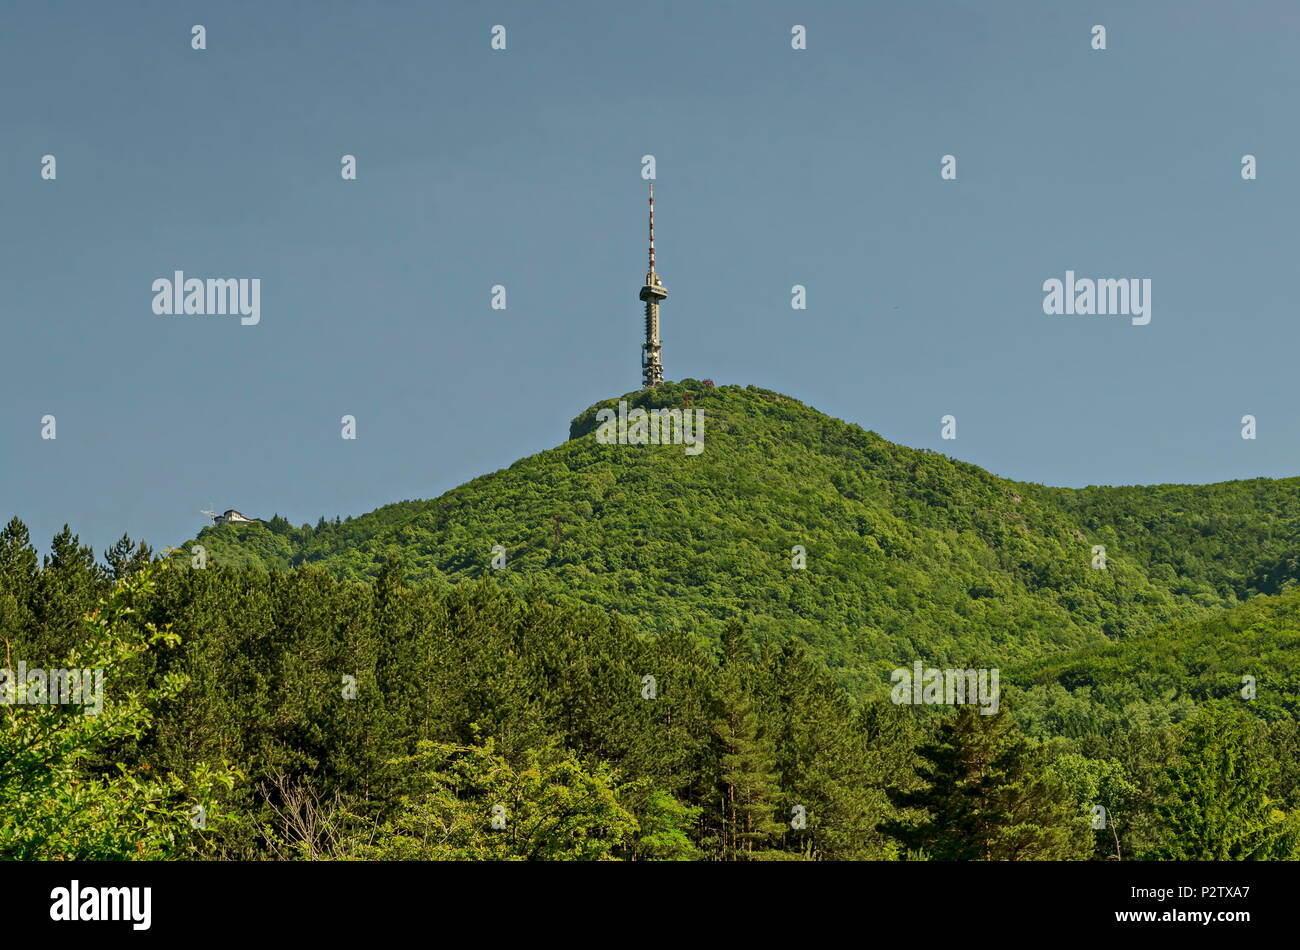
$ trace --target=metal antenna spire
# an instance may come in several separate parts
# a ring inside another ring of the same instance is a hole
[[[650,182],[649,187],[649,270],[652,275],[655,270],[655,253],[654,230],[654,209],[653,182]]]
[[[668,291],[663,285],[656,271],[654,233],[654,211],[653,182],[649,184],[649,267],[645,284],[640,290],[639,297],[645,304],[645,340],[642,347],[643,388],[656,388],[663,381],[659,313],[660,302],[668,297]]]

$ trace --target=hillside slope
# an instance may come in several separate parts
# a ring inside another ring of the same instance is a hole
[[[205,529],[198,538],[216,562],[282,569],[301,563],[319,564],[342,578],[373,579],[389,557],[401,557],[408,575],[454,582],[484,575],[497,544],[508,552],[501,582],[571,597],[623,614],[646,629],[678,628],[713,635],[728,617],[741,617],[761,639],[800,638],[856,689],[875,692],[893,667],[919,659],[980,665],[1019,660],[1138,634],[1227,601],[1184,593],[1151,574],[1150,559],[1109,546],[1107,570],[1093,570],[1087,512],[1071,511],[1051,489],[1021,485],[936,453],[900,446],[771,391],[733,386],[711,388],[690,380],[624,396],[630,407],[680,407],[684,391],[705,416],[704,452],[689,457],[681,446],[601,445],[594,436],[597,409],[617,406],[613,399],[589,408],[572,422],[570,441],[426,501],[407,501],[312,531],[231,525]],[[807,550],[806,570],[791,567],[796,544]]]
[[[1171,485],[1100,487],[1077,489],[1033,487],[1028,489],[1045,503],[1058,507],[1110,550],[1121,550],[1144,567],[1155,582],[1208,606],[1230,605],[1258,593],[1278,593],[1298,582],[1300,571],[1300,479],[1259,479],[1203,485]]]
[[[1300,590],[1277,596],[1260,596],[1238,606],[1179,623],[1118,643],[1092,646],[1038,659],[1006,672],[1003,680],[1025,691],[1010,701],[1030,731],[1043,735],[1111,734],[1136,728],[1165,725],[1186,717],[1194,706],[1217,698],[1241,703],[1260,719],[1288,721],[1300,720]],[[1253,687],[1253,697],[1242,693],[1247,686]]]

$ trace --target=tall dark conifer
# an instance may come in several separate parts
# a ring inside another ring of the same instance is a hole
[[[150,564],[152,559],[152,549],[142,541],[137,545],[126,533],[111,547],[104,551],[104,558],[110,578],[114,583],[139,571]]]
[[[782,795],[778,782],[775,750],[762,722],[752,693],[756,670],[739,623],[732,621],[724,631],[722,665],[719,675],[719,709],[714,731],[719,745],[719,852],[723,860],[750,860],[768,857],[786,827],[775,819]]]
[[[939,724],[935,740],[917,749],[923,763],[916,770],[924,785],[912,791],[890,790],[889,795],[896,807],[921,810],[923,817],[915,824],[899,819],[883,822],[880,829],[898,839],[907,850],[938,860],[1053,860],[1086,858],[1091,849],[1090,835],[1079,806],[1061,783],[1043,773],[1043,756],[1015,728],[1004,708],[994,715],[983,715],[975,706],[963,705]]]

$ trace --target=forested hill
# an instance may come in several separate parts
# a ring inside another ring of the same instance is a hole
[[[1130,730],[1164,726],[1184,719],[1196,706],[1216,700],[1247,704],[1253,715],[1272,722],[1300,720],[1300,589],[1278,596],[1260,596],[1238,606],[1117,643],[1105,644],[1042,658],[1003,673],[1005,681],[1024,689],[1010,701],[1029,732],[1042,736],[1112,735]],[[1288,766],[1300,778],[1300,756]]]
[[[692,456],[679,446],[600,444],[595,435],[597,409],[617,407],[618,398],[593,406],[573,420],[569,441],[426,501],[404,501],[346,521],[295,529],[280,517],[261,525],[208,527],[196,538],[216,563],[280,568],[317,563],[343,579],[374,579],[390,557],[400,557],[408,576],[455,583],[489,573],[495,545],[505,548],[504,584],[577,599],[624,615],[645,630],[680,629],[714,635],[728,617],[740,617],[758,639],[802,639],[848,684],[875,690],[889,670],[919,657],[977,665],[1017,661],[1129,637],[1233,603],[1256,589],[1282,589],[1300,533],[1285,503],[1300,494],[1300,480],[1243,482],[1220,486],[1069,490],[1017,483],[936,453],[903,447],[777,393],[752,387],[711,387],[690,380],[624,396],[630,407],[680,407],[688,391],[690,408],[704,411],[704,451]],[[1093,545],[1106,546],[1106,570],[1093,568]],[[793,567],[795,546],[806,550],[806,569]]]
[[[1280,593],[1300,580],[1300,477],[1276,480],[1262,478],[1205,485],[1177,485],[1090,487],[1081,490],[1032,487],[1044,503],[1056,505],[1102,543],[1137,560],[1156,583],[1211,607],[1226,604],[1260,593]]]

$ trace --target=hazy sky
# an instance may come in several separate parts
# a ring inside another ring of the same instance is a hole
[[[933,448],[1014,478],[1069,486],[1300,475],[1295,274],[1300,202],[1300,7],[1293,3],[1085,2],[619,3],[168,3],[8,3],[0,36],[0,271],[3,284],[0,414],[0,514],[22,516],[42,550],[65,520],[99,551],[125,531],[158,547],[194,536],[207,506],[309,522],[439,493],[564,440],[569,420],[593,402],[638,388],[645,248],[644,153],[656,156],[658,263],[671,294],[662,311],[665,373],[776,389],[903,444]],[[261,318],[154,315],[152,282],[180,270],[192,277],[261,279]],[[1152,280],[1151,321],[1043,314],[1044,280],[1078,276]],[[958,440],[940,440],[940,417],[957,417]],[[506,285],[508,309],[489,308],[491,286]],[[342,155],[357,156],[358,180],[340,178]],[[1257,156],[1258,180],[1241,179],[1242,155]],[[807,286],[807,310],[791,309],[791,285]],[[1242,415],[1258,417],[1258,439],[1240,438]],[[957,180],[940,179],[942,155],[957,157]],[[358,439],[340,439],[342,415],[356,416]],[[191,49],[191,25],[206,26],[207,50]],[[791,49],[792,25],[807,27],[807,50]],[[490,49],[493,25],[506,26],[507,50]],[[1107,50],[1091,49],[1093,24],[1106,26]],[[57,439],[40,438],[45,414],[57,417]],[[45,154],[56,156],[57,179],[40,178]]]

